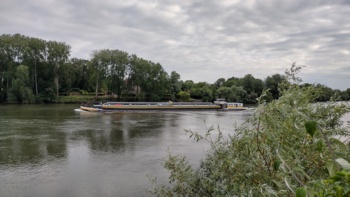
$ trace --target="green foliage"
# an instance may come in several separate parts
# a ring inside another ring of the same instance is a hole
[[[213,98],[213,91],[210,85],[211,84],[209,84],[205,82],[201,82],[193,84],[193,87],[191,91],[191,96],[196,99],[201,99],[203,101],[208,102],[212,100]]]
[[[4,102],[8,99],[6,99],[7,95],[5,91],[3,89],[5,88],[0,88],[0,103]]]
[[[285,80],[283,75],[279,74],[275,74],[271,76],[268,76],[265,80],[265,88],[270,90],[268,91],[271,93],[272,99],[278,99],[279,97],[279,89],[278,91],[279,84],[280,84]]]
[[[232,87],[233,85],[237,86],[241,86],[240,79],[235,77],[230,77],[232,78],[227,79],[224,84],[225,87]]]
[[[190,99],[190,94],[188,92],[180,91],[178,94],[179,99],[183,102],[188,102]]]
[[[59,84],[58,81],[58,68],[68,60],[70,46],[63,43],[52,41],[47,42],[40,39],[28,37],[18,34],[12,35],[0,35],[0,86],[4,87],[4,91],[8,94],[7,101],[12,102],[33,102],[33,100],[40,101],[44,99],[40,96],[44,94],[45,90],[53,84],[57,85],[55,89],[58,91]],[[22,64],[28,66],[28,75],[29,77],[26,85],[27,89],[22,89],[18,87],[18,81],[12,80],[15,78],[16,68]],[[35,98],[24,101],[20,101],[24,94],[28,99],[33,92],[35,94]],[[18,93],[21,92],[22,96],[14,93],[13,91]]]
[[[245,102],[248,103],[256,103],[258,97],[262,94],[264,87],[264,83],[261,79],[257,79],[252,76],[254,75],[248,74],[239,80],[239,82],[240,84],[247,93],[246,92]]]
[[[326,86],[319,84],[316,85],[316,86],[318,89],[319,93],[317,99],[316,97],[316,101],[323,102],[331,100],[331,99],[334,94],[333,90],[330,88]]]
[[[60,96],[59,95],[59,83],[60,67],[67,62],[70,55],[70,46],[63,42],[50,41],[48,42],[47,43],[47,54],[48,65],[52,67],[54,76],[54,80],[56,87],[56,97]]]
[[[175,96],[181,91],[182,85],[182,81],[180,81],[180,76],[177,72],[173,71],[172,70],[170,77],[170,88],[171,100],[175,100]],[[189,100],[189,99],[190,98],[186,99]]]
[[[326,169],[335,172],[341,169],[335,162],[335,158],[342,158],[349,160],[349,152],[350,146],[346,146],[338,140],[333,140],[332,136],[345,137],[349,135],[349,131],[342,128],[340,118],[346,113],[350,113],[350,107],[344,103],[330,102],[326,104],[318,103],[313,103],[318,89],[313,86],[302,87],[298,84],[300,80],[296,75],[300,68],[294,65],[286,73],[285,77],[286,81],[281,84],[279,91],[280,95],[279,99],[266,103],[263,99],[267,92],[263,93],[259,100],[259,105],[255,110],[253,117],[245,124],[235,128],[234,132],[229,136],[224,136],[218,128],[218,137],[214,140],[210,135],[213,131],[212,127],[203,135],[192,131],[188,131],[195,140],[206,140],[211,144],[211,148],[203,159],[198,167],[190,166],[184,157],[170,154],[163,166],[170,171],[169,184],[160,184],[155,182],[152,192],[159,196],[295,196],[303,196],[315,194],[317,190],[312,189],[322,180],[328,177]],[[316,132],[315,126],[320,132]]]
[[[195,83],[191,80],[186,80],[182,85],[182,91],[187,91],[187,92],[191,91],[192,88],[194,84]]]
[[[343,170],[332,173],[327,179],[318,181],[316,183],[312,189],[309,190],[314,191],[315,195],[316,196],[323,197],[327,197],[331,196],[340,197],[350,196],[350,164],[345,160],[341,158],[339,158],[335,161],[342,166]]]
[[[68,64],[64,64],[59,67],[59,75],[60,87],[61,91],[59,92],[67,92],[71,90],[74,83],[76,79],[74,78],[76,77],[74,69],[76,68],[71,64],[67,63]]]
[[[79,90],[82,95],[88,95],[88,91],[84,90]]]
[[[28,85],[29,79],[29,74],[28,67],[23,65],[21,65],[16,68],[15,79],[13,82],[12,88],[10,89],[8,97],[9,102],[30,103],[34,102],[35,98],[31,90]]]
[[[224,78],[219,78],[216,82],[215,81],[213,85],[215,89],[219,89],[220,87],[224,86],[224,85],[226,81]]]
[[[205,102],[209,102],[213,99],[213,95],[212,91],[209,86],[204,86],[200,89],[200,93],[203,101]]]
[[[297,188],[295,192],[295,196],[298,197],[307,197],[307,193],[305,188],[301,187],[299,188]]]
[[[121,95],[124,90],[125,92],[126,86],[125,77],[126,77],[128,66],[128,53],[126,52],[121,51],[117,50],[108,50],[109,53],[107,61],[108,61],[107,78],[107,84],[108,92],[113,92],[117,94],[118,98],[121,98]]]
[[[239,102],[245,102],[243,101],[247,99],[245,99],[247,95],[247,93],[242,86],[238,86],[234,85],[231,87],[233,96],[232,101]]]
[[[311,136],[312,137],[313,137],[316,131],[317,127],[317,122],[313,121],[306,121],[304,125],[306,129],[306,132],[310,134]]]
[[[95,101],[95,97],[93,96],[59,96],[55,102],[60,103],[82,103]]]
[[[225,101],[232,101],[232,100],[234,96],[232,89],[228,87],[223,87],[225,86],[221,87],[216,90],[216,94],[217,98],[223,98],[227,100]]]
[[[171,83],[168,74],[164,70],[162,66],[158,63],[154,63],[137,57],[136,55],[131,55],[133,56],[129,56],[130,60],[130,66],[127,80],[130,92],[135,95],[135,99],[143,101],[155,101],[159,100],[164,97],[168,93],[170,93],[170,85]],[[177,76],[175,72],[173,76],[176,82]]]

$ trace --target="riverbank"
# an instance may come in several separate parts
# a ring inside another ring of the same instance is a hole
[[[96,100],[95,96],[83,95],[79,96],[60,96],[52,103],[65,103],[69,104],[82,103],[86,103],[93,102],[97,101],[101,99],[101,100],[106,99],[105,97],[101,97],[101,98]]]

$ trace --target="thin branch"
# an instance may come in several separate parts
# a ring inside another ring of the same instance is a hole
[[[293,172],[291,169],[282,158],[279,154],[277,149],[276,152],[276,153],[279,158],[290,172],[293,176],[299,183],[300,185],[304,185],[303,184]]]
[[[326,142],[332,157],[335,162],[335,156],[333,150],[329,141],[327,137],[321,127],[318,126],[318,127],[322,134]]]
[[[269,163],[268,163],[264,153],[260,148],[259,143],[259,138],[260,122],[260,117],[259,117],[257,129],[256,142],[257,140],[257,147],[258,151],[261,155],[262,156],[265,163],[265,166],[267,167],[270,177],[272,174],[272,173],[270,169]]]

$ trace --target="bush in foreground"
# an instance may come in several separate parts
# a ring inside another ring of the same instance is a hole
[[[218,138],[211,140],[210,135],[210,129],[205,136],[189,131],[192,137],[198,140],[207,139],[211,144],[211,148],[201,162],[199,167],[193,169],[184,156],[169,154],[163,166],[170,171],[169,184],[160,184],[153,180],[154,187],[150,192],[159,196],[294,196],[326,196],[332,192],[337,183],[328,183],[329,190],[323,191],[319,185],[326,184],[325,179],[329,180],[343,169],[344,165],[339,165],[339,161],[347,162],[350,158],[349,144],[343,143],[349,135],[349,130],[342,127],[341,117],[346,113],[350,112],[350,108],[347,104],[336,102],[330,102],[326,104],[314,103],[314,99],[319,97],[317,87],[301,87],[297,84],[301,81],[296,75],[300,69],[293,64],[290,70],[286,70],[285,81],[280,87],[281,97],[269,103],[265,103],[262,96],[252,118],[248,120],[246,124],[236,127],[232,136],[226,137],[219,132]],[[349,183],[343,187],[343,194],[346,194]]]

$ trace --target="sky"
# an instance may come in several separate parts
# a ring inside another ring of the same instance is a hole
[[[335,89],[345,90],[350,87],[350,0],[218,0],[34,0],[0,0],[0,34],[13,34],[18,33],[27,36],[63,42],[71,46],[71,57],[90,59],[92,50],[107,49],[115,49],[125,51],[156,63],[160,63],[169,74],[174,71],[180,74],[182,80],[213,83],[220,78],[243,77],[247,74],[251,74],[255,77],[263,80],[267,77],[277,73],[282,74],[294,63],[299,66],[304,66],[299,75],[305,83],[319,83]]]

